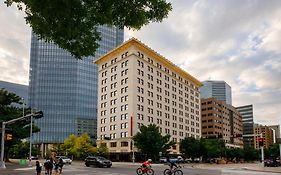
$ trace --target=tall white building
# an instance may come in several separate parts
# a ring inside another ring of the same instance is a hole
[[[95,61],[98,66],[98,113],[97,134],[98,144],[106,144],[110,152],[121,153],[129,153],[132,151],[131,138],[137,133],[140,126],[143,125],[155,124],[160,127],[160,131],[163,135],[170,134],[172,140],[178,142],[183,138],[191,136],[199,139],[201,135],[201,124],[199,86],[201,86],[201,82],[147,46],[136,39],[132,38],[115,49]],[[178,152],[178,145],[173,151],[174,153]]]

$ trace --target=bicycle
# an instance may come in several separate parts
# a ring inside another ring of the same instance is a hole
[[[168,169],[168,168],[164,170],[164,175],[183,175],[183,173],[181,169],[180,170],[181,166],[179,164],[178,167],[177,167],[172,170]]]
[[[142,167],[137,168],[136,173],[139,175],[147,174],[148,175],[154,175],[154,170],[151,168],[149,168],[141,166]]]

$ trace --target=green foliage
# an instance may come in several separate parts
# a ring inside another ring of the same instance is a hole
[[[106,146],[105,147],[101,147],[99,148],[95,147],[91,140],[89,135],[86,133],[85,133],[78,137],[72,134],[67,138],[64,140],[64,144],[61,146],[62,150],[64,150],[63,154],[73,156],[77,158],[84,158],[89,155],[106,155],[108,154],[108,150]]]
[[[259,150],[255,150],[255,149],[249,146],[245,146],[244,149],[244,160],[247,161],[252,161],[259,160]]]
[[[206,154],[202,155],[207,158],[216,158],[225,156],[225,142],[223,140],[219,139],[201,139],[202,144],[204,148],[204,153]]]
[[[52,41],[62,48],[69,51],[74,56],[80,60],[83,56],[92,56],[99,46],[97,42],[100,40],[100,34],[97,30],[97,26],[102,25],[114,25],[120,28],[126,27],[134,29],[139,29],[143,26],[151,22],[160,22],[167,17],[172,8],[171,3],[167,3],[166,0],[142,0],[140,1],[132,0],[62,0],[4,0],[8,7],[14,3],[17,4],[19,10],[24,10],[26,15],[25,19],[26,23],[30,25],[35,33],[42,39],[48,41]]]
[[[226,157],[231,160],[236,159],[236,160],[240,160],[240,159],[244,158],[244,150],[242,149],[236,148],[232,148],[234,149],[226,149]]]
[[[21,98],[14,93],[8,92],[8,91],[4,89],[0,89],[0,110],[1,122],[4,121],[8,121],[17,118],[22,117],[22,105]],[[6,125],[6,131],[7,133],[11,133],[13,135],[13,139],[5,142],[5,151],[6,159],[8,159],[8,154],[9,150],[12,146],[16,144],[20,144],[22,139],[31,137],[30,136],[30,120],[22,120],[16,122],[12,124]],[[37,126],[33,125],[32,124],[33,129],[33,133],[39,132],[40,130]],[[25,110],[25,114],[29,114],[30,113],[30,109],[28,108],[26,109]]]
[[[280,144],[273,144],[275,145],[271,145],[268,149],[265,150],[265,158],[275,158],[279,156],[280,156],[279,145]]]
[[[180,144],[180,150],[185,156],[189,158],[189,157],[194,158],[199,157],[201,156],[200,152],[201,154],[201,145],[200,140],[198,140],[192,137],[187,137],[181,141]]]
[[[134,144],[139,150],[141,152],[145,154],[151,158],[155,158],[154,159],[158,156],[159,152],[165,153],[169,149],[176,144],[170,140],[170,135],[168,135],[162,136],[160,132],[159,131],[159,127],[154,124],[149,124],[151,125],[145,126],[144,125],[140,127],[140,131],[134,136]]]
[[[12,147],[9,151],[9,153],[10,157],[20,159],[27,159],[25,158],[29,157],[29,150],[30,142],[22,142],[20,143],[12,146]],[[32,149],[32,156],[33,154],[35,156],[40,155],[40,149],[37,149],[39,148],[33,146]]]

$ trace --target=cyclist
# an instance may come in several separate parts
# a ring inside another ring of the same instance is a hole
[[[167,158],[167,162],[170,168],[170,172],[172,172],[173,168],[174,167],[178,168],[178,167],[175,160],[171,160],[168,155]]]
[[[145,168],[149,169],[151,167],[151,163],[152,161],[153,160],[149,159],[148,160],[142,163],[142,167]]]

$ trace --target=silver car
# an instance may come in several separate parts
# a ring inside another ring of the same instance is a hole
[[[63,162],[63,164],[71,164],[72,162],[73,161],[69,158],[65,156],[56,156],[56,158],[57,160],[61,158]]]

